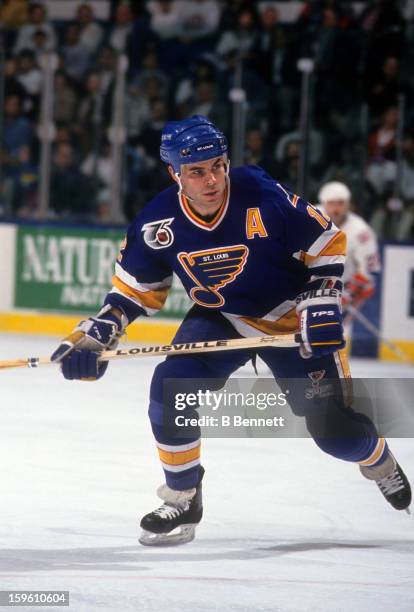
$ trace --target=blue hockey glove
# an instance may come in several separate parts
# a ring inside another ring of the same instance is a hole
[[[341,307],[341,300],[342,282],[334,279],[318,279],[307,284],[296,300],[297,305],[296,309],[299,317],[302,342],[299,350],[302,357],[307,358],[312,357],[322,357],[345,347],[343,331]]]
[[[73,349],[68,355],[61,360],[61,370],[64,377],[68,380],[75,380],[92,381],[97,380],[103,376],[106,371],[109,362],[98,362],[99,354],[90,350],[84,349]]]
[[[108,362],[98,362],[99,353],[107,349],[114,349],[117,345],[127,323],[125,316],[121,320],[110,312],[112,306],[108,305],[101,310],[97,316],[80,322],[70,335],[64,339],[52,355],[51,360],[60,363],[62,372],[65,378],[69,380],[96,380],[102,377],[108,367]]]

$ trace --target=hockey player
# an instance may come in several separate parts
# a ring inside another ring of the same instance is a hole
[[[350,211],[351,193],[348,187],[340,182],[333,181],[325,184],[320,191],[318,197],[321,207],[325,211],[335,224],[339,228],[345,233],[347,240],[347,254],[343,278],[344,287],[343,298],[344,313],[349,304],[356,308],[361,308],[364,302],[373,296],[375,289],[375,273],[379,272],[381,268],[377,241],[374,232],[362,217]],[[349,335],[352,316],[345,317],[345,326],[346,336]]]
[[[185,120],[167,123],[162,133],[161,158],[167,165],[173,184],[151,201],[130,225],[116,264],[112,287],[99,314],[79,324],[70,336],[63,340],[51,358],[60,362],[64,378],[86,380],[99,379],[109,364],[97,362],[99,352],[116,345],[126,326],[138,317],[152,314],[162,308],[175,271],[194,303],[173,339],[176,343],[290,332],[300,329],[302,341],[300,349],[262,348],[256,352],[270,368],[276,378],[302,378],[313,384],[340,385],[340,379],[349,375],[346,359],[341,317],[342,276],[345,259],[345,236],[328,217],[270,177],[258,167],[250,166],[229,170],[226,137],[206,117],[194,116]],[[219,389],[230,375],[251,358],[252,351],[241,350],[169,357],[155,368],[150,389],[149,416],[166,482],[157,490],[163,505],[143,517],[141,543],[151,545],[180,543],[190,541],[202,516],[201,483],[204,471],[200,463],[200,432],[198,427],[186,428],[176,426],[173,416],[174,408],[163,395],[166,379],[209,379],[209,389]],[[305,394],[302,389],[293,387],[289,402],[294,413],[305,418],[308,430],[322,450],[340,459],[357,463],[364,476],[376,482],[387,500],[397,509],[407,509],[411,500],[410,485],[383,438],[379,437],[372,422],[357,415],[336,396],[324,402],[318,393]],[[320,435],[321,417],[328,435]]]

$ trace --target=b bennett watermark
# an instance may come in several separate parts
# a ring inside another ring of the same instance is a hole
[[[306,378],[275,379],[271,378],[250,378],[210,379],[178,378],[165,380],[164,386],[162,422],[172,436],[177,438],[210,437],[323,437],[355,435],[349,424],[350,420],[368,420],[373,423],[379,435],[393,437],[414,437],[414,378],[388,379],[329,379],[322,370],[317,372],[310,372]]]

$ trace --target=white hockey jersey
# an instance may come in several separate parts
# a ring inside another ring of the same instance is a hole
[[[340,228],[347,235],[347,255],[343,279],[346,284],[356,273],[360,273],[371,279],[372,273],[379,272],[381,268],[378,246],[376,237],[374,232],[364,219],[355,213],[349,212],[345,221]]]

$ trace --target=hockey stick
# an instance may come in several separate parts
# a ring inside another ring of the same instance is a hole
[[[262,336],[245,338],[222,340],[213,340],[188,343],[165,345],[141,346],[135,347],[128,349],[120,349],[108,351],[104,351],[99,357],[99,361],[104,361],[131,358],[174,355],[184,355],[219,351],[238,350],[254,348],[275,347],[281,347],[285,348],[298,346],[300,341],[300,334],[284,334],[286,335]],[[0,369],[6,369],[24,367],[35,368],[45,365],[49,365],[53,363],[48,356],[4,361],[0,361]]]
[[[357,308],[350,304],[347,307],[350,317],[350,321],[357,319],[360,323],[403,361],[410,364],[410,365],[414,365],[414,363],[410,356],[408,355],[392,342],[385,338],[380,331],[374,324],[370,322],[368,318],[360,312]]]

